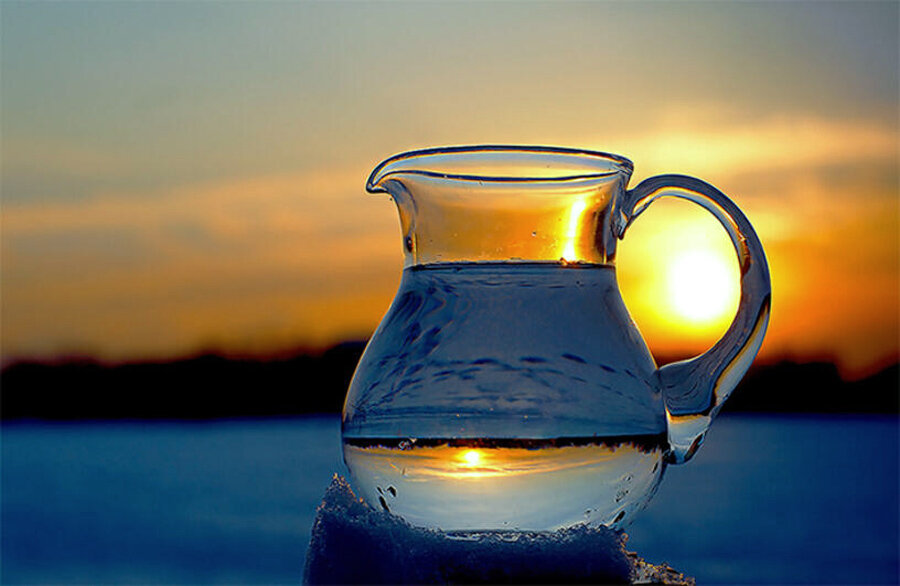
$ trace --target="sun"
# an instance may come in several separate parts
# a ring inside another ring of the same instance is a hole
[[[650,207],[632,227],[616,253],[617,276],[626,306],[652,349],[664,357],[697,355],[712,346],[728,328],[734,317],[739,303],[741,278],[739,265],[732,241],[717,220],[705,210],[687,202],[662,200]]]
[[[720,322],[731,316],[738,294],[738,282],[734,275],[734,259],[726,258],[716,250],[708,249],[689,249],[676,252],[669,262],[666,271],[665,285],[668,303],[672,312],[685,322],[699,327]]]
[[[473,449],[474,450],[469,450],[461,454],[462,465],[466,467],[475,467],[479,465],[481,461],[482,457],[481,452]]]

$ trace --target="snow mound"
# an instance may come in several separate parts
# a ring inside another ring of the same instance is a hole
[[[552,532],[488,532],[446,533],[412,526],[399,517],[372,508],[355,496],[346,480],[336,474],[318,509],[304,572],[304,583],[309,584],[614,584],[694,584],[694,579],[686,577],[666,566],[653,566],[625,549],[626,535],[603,527],[576,526]]]

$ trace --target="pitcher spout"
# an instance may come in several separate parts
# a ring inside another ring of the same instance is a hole
[[[366,185],[366,192],[373,194],[377,194],[388,193],[392,195],[389,186],[392,182],[390,176],[393,174],[385,168],[387,160],[373,170],[368,179]],[[393,185],[400,185],[400,182],[394,179]]]

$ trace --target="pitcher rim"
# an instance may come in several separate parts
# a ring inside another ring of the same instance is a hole
[[[576,148],[532,145],[513,145],[489,144],[487,145],[463,145],[417,149],[396,154],[380,162],[370,174],[366,183],[366,190],[370,193],[383,193],[387,190],[379,185],[384,178],[390,175],[403,173],[420,175],[451,180],[508,183],[555,183],[581,180],[623,173],[630,175],[634,167],[631,160],[623,156],[607,152]],[[583,158],[589,157],[610,161],[615,165],[612,170],[593,173],[564,174],[548,177],[496,175],[481,175],[461,173],[445,173],[423,169],[418,169],[388,172],[383,174],[383,170],[388,166],[400,161],[444,154],[499,152],[505,151],[518,154],[526,153],[566,155]]]

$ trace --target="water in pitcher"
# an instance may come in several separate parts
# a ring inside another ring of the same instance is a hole
[[[585,522],[616,527],[629,521],[635,511],[643,508],[657,487],[663,471],[664,436],[639,436],[630,438],[478,439],[411,438],[403,440],[351,439],[344,442],[344,456],[356,485],[368,502],[387,511],[399,514],[415,525],[439,527],[445,530],[543,530]]]
[[[394,303],[366,351],[348,397],[344,419],[344,457],[356,488],[370,504],[401,515],[413,524],[452,530],[543,530],[583,522],[620,527],[651,498],[663,474],[666,447],[665,414],[660,395],[651,379],[655,364],[633,328],[615,284],[615,270],[605,265],[550,263],[457,263],[407,268]]]

